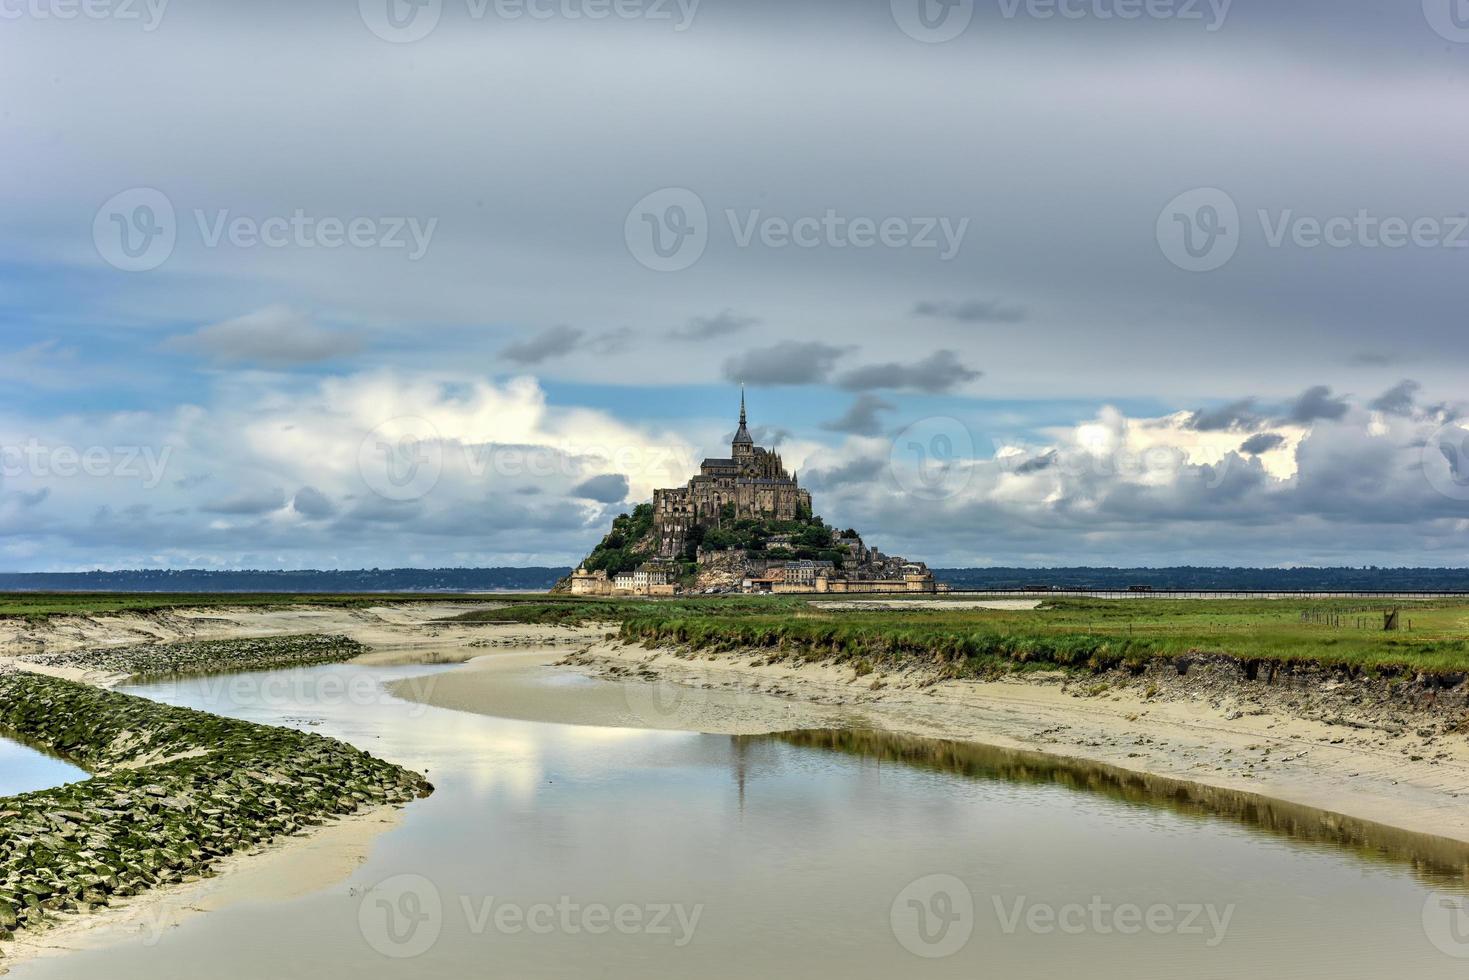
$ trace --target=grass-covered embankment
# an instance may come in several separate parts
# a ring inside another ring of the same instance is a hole
[[[830,660],[868,667],[932,666],[944,676],[977,677],[1018,670],[1059,668],[1093,672],[1142,668],[1153,661],[1202,655],[1229,657],[1246,663],[1251,670],[1310,665],[1391,673],[1461,674],[1469,672],[1469,605],[1456,600],[1402,603],[1400,631],[1383,631],[1383,613],[1394,605],[1384,600],[1313,600],[1055,599],[1034,610],[923,606],[877,609],[845,605],[837,598],[814,603],[798,598],[711,598],[660,602],[605,600],[529,601],[471,616],[528,622],[616,622],[624,641],[705,651],[765,650],[775,659]]]
[[[206,876],[219,858],[372,806],[406,803],[433,790],[419,774],[374,758],[342,742],[317,735],[248,723],[35,674],[17,672],[0,675],[0,732],[61,755],[96,774],[90,781],[0,799],[0,939],[41,924],[49,913],[87,910],[156,886]]]
[[[141,644],[26,656],[25,662],[45,666],[75,668],[127,675],[132,679],[200,673],[214,673],[282,669],[345,662],[368,652],[368,647],[346,636],[338,635],[307,634],[303,635]]]
[[[819,614],[800,617],[754,615],[746,617],[664,616],[651,611],[622,620],[621,637],[635,642],[673,644],[702,650],[767,649],[776,655],[896,666],[928,662],[950,676],[985,676],[1000,670],[1056,667],[1098,672],[1121,668],[1140,669],[1155,660],[1205,654],[1276,665],[1313,664],[1360,669],[1453,673],[1469,670],[1469,644],[1462,626],[1451,631],[1446,620],[1465,621],[1469,610],[1413,609],[1414,632],[1382,633],[1381,612],[1343,611],[1352,628],[1321,626],[1301,621],[1301,608],[1252,602],[1151,603],[1064,600],[1049,608],[1023,612],[979,610],[860,611]],[[1359,618],[1377,624],[1377,631],[1354,626]]]

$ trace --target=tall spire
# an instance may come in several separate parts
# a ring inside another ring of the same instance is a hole
[[[745,395],[744,386],[742,382],[741,391],[741,404],[738,430],[731,445],[740,446],[753,446],[753,440],[748,431],[747,426]]]

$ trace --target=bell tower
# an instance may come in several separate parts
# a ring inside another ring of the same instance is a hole
[[[746,462],[754,457],[754,442],[747,428],[747,419],[744,387],[742,383],[739,422],[738,428],[731,445],[732,451],[732,457],[736,463]]]

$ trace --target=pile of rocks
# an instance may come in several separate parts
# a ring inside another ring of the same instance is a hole
[[[367,653],[367,647],[344,635],[304,635],[145,644],[27,656],[26,662],[55,667],[70,667],[124,674],[134,678],[195,673],[277,669],[342,662]]]
[[[20,672],[0,675],[0,730],[65,756],[97,774],[92,780],[0,800],[0,941],[42,923],[49,913],[85,911],[154,886],[206,876],[218,858],[368,807],[401,804],[432,793],[432,786],[416,773],[372,757],[344,743],[313,734],[252,724],[35,674]]]

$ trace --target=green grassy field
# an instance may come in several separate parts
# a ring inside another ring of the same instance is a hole
[[[1049,598],[1036,610],[993,610],[952,607],[929,608],[897,599],[895,609],[846,608],[836,597],[814,604],[805,597],[695,597],[664,600],[598,599],[537,595],[456,596],[452,595],[122,594],[0,594],[0,617],[45,617],[66,614],[161,611],[181,607],[265,607],[287,605],[367,606],[393,602],[478,601],[487,606],[455,618],[460,621],[577,624],[604,622],[616,624],[624,639],[710,650],[766,649],[776,656],[838,659],[871,666],[921,660],[939,663],[956,676],[1011,670],[1065,668],[1088,671],[1141,665],[1155,658],[1214,653],[1251,661],[1325,664],[1379,670],[1443,673],[1469,672],[1469,602],[1461,600],[1404,601],[1353,599],[1120,599]],[[1401,630],[1383,631],[1383,611],[1400,608]]]
[[[767,649],[779,655],[886,663],[922,658],[948,664],[956,674],[1057,667],[1093,670],[1142,665],[1151,659],[1214,653],[1246,660],[1343,665],[1355,668],[1442,673],[1469,671],[1469,603],[1459,600],[1397,602],[1354,599],[1207,600],[1199,599],[1049,599],[1035,611],[944,608],[843,609],[838,599],[814,605],[802,598],[686,599],[663,602],[526,598],[505,608],[467,614],[469,620],[566,623],[616,621],[624,639],[712,650]],[[1383,612],[1400,608],[1400,630],[1384,632]]]

